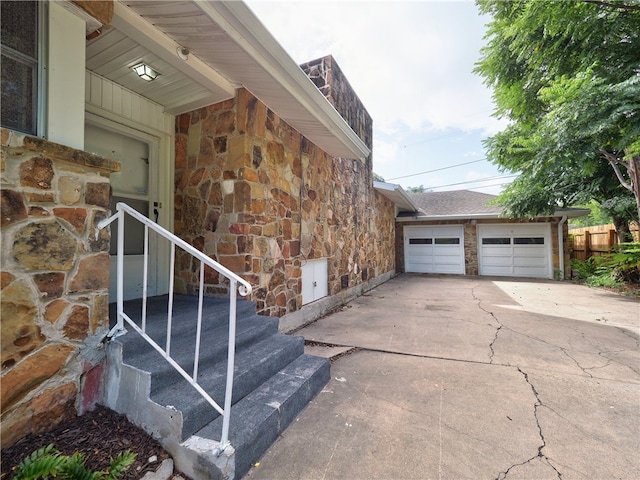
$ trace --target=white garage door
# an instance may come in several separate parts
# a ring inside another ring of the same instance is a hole
[[[552,278],[551,271],[551,233],[550,224],[520,224],[482,225],[478,226],[478,239],[479,271],[480,275],[512,276],[523,277]]]
[[[417,227],[405,227],[405,268],[406,272],[427,273],[438,273],[465,274],[464,261],[464,251],[463,230],[462,226],[445,226]]]

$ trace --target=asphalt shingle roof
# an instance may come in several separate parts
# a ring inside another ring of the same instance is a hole
[[[476,192],[468,190],[458,190],[456,191],[431,192],[415,193],[409,193],[409,196],[419,209],[420,215],[433,216],[462,215],[493,214],[501,214],[502,208],[497,205],[486,205],[490,201],[497,197],[494,195]]]

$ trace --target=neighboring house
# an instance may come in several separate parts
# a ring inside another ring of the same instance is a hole
[[[284,316],[280,328],[292,328],[395,274],[395,204],[373,187],[371,164],[372,121],[331,56],[304,65],[301,70],[242,2],[106,0],[102,1],[2,2],[2,441],[4,447],[30,432],[38,432],[103,400],[104,353],[102,342],[108,329],[108,304],[114,301],[114,245],[107,230],[98,230],[97,223],[108,217],[116,202],[126,202],[254,285],[252,299],[262,315]],[[169,247],[163,242],[150,242],[149,295],[165,294],[174,279],[176,292],[194,293],[198,287],[197,269],[185,255],[177,254],[175,278],[168,278]],[[142,228],[126,227],[125,293],[129,299],[141,296]],[[206,295],[228,295],[228,283],[212,270],[205,271]]]
[[[396,219],[396,248],[397,270],[403,272],[440,273],[472,275],[548,278],[567,279],[570,272],[567,219],[589,214],[587,210],[577,209],[558,209],[552,215],[527,219],[515,219],[503,216],[501,206],[490,204],[497,196],[465,190],[453,191],[414,193],[407,196],[417,211],[411,211],[411,205],[407,205]],[[376,184],[376,188],[381,189],[385,184]]]

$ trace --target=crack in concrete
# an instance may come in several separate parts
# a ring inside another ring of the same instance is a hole
[[[537,454],[523,462],[511,465],[509,468],[504,471],[499,473],[495,480],[505,480],[512,469],[519,466],[525,465],[539,458],[551,467],[556,472],[558,479],[562,480],[562,473],[552,464],[550,459],[542,452],[546,445],[546,441],[538,416],[538,411],[539,407],[543,406],[542,402],[540,399],[539,393],[529,378],[528,374],[519,367],[516,368],[523,376],[526,382],[530,387],[533,394],[536,400],[534,404],[534,416],[538,430],[538,432],[541,442],[538,448]]]
[[[562,352],[563,353],[575,363],[578,368],[579,368],[587,375],[591,378],[593,378],[593,376],[589,371],[588,373],[587,368],[583,367],[582,366],[565,348],[559,347],[558,347]],[[592,367],[590,368],[594,368],[596,367]]]
[[[492,318],[498,325],[493,339],[489,345],[490,352],[489,357],[489,364],[493,364],[493,358],[495,354],[494,345],[498,338],[500,331],[504,326],[492,311],[489,311],[482,306],[480,298],[476,296],[475,291],[475,287],[471,287],[471,293],[473,298],[477,303],[478,308],[482,311],[491,316]]]

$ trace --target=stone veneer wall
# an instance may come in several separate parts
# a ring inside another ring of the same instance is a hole
[[[399,272],[405,272],[404,258],[404,226],[463,225],[464,235],[465,275],[478,275],[478,249],[477,226],[484,224],[519,223],[551,223],[552,261],[552,268],[554,272],[559,269],[558,244],[558,225],[559,219],[555,217],[542,217],[531,220],[521,221],[516,221],[512,219],[501,219],[477,220],[477,224],[472,224],[471,220],[461,221],[454,220],[402,222],[396,222],[396,270]],[[565,260],[564,264],[565,268],[565,278],[569,278],[570,268],[570,261],[568,251],[568,226],[566,222],[563,226],[563,234],[565,250]]]
[[[103,352],[100,343],[108,329],[109,233],[105,230],[97,232],[96,224],[108,215],[110,190],[109,174],[120,169],[116,162],[67,147],[2,129],[1,134],[2,153],[0,169],[2,208],[1,214],[2,260],[1,283],[1,423],[2,447],[7,446],[29,433],[47,430],[61,421],[93,407],[100,394]]]
[[[175,233],[256,286],[253,297],[261,314],[279,316],[296,311],[302,306],[301,266],[305,259],[329,258],[329,296],[394,269],[394,205],[373,190],[370,163],[357,160],[333,158],[310,142],[270,110],[247,90],[241,88],[234,99],[179,116],[176,120],[176,152]],[[196,293],[198,266],[185,256],[179,255],[177,259],[176,288],[186,293]],[[215,272],[206,271],[206,294],[227,294],[228,285]]]

